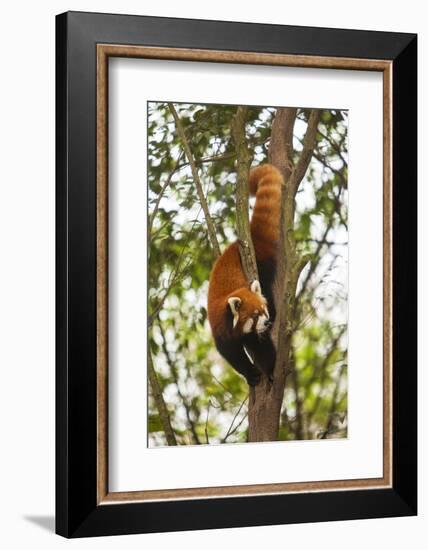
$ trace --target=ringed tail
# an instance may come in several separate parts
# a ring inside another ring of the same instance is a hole
[[[279,238],[279,231],[281,207],[281,194],[283,182],[283,178],[279,170],[270,164],[263,164],[250,171],[249,179],[249,191],[251,195],[256,196],[256,200],[250,224],[252,237],[257,259],[262,261],[270,258],[276,256],[277,245]]]

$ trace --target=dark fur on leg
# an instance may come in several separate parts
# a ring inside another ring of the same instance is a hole
[[[261,374],[250,361],[244,350],[242,343],[238,340],[234,340],[229,342],[216,340],[216,345],[219,352],[237,372],[244,376],[250,386],[255,386],[260,382]]]
[[[260,336],[253,334],[248,335],[244,340],[244,344],[254,361],[256,367],[267,375],[271,380],[272,378],[276,360],[276,350],[269,333]]]
[[[276,311],[274,303],[273,290],[273,285],[275,277],[276,271],[276,262],[273,258],[262,262],[257,262],[257,266],[258,270],[260,283],[263,295],[264,295],[268,303],[268,309],[271,323],[274,323],[276,315]]]

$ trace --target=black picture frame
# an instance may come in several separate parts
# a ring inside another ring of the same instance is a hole
[[[411,34],[134,16],[74,12],[67,12],[56,17],[56,435],[56,533],[66,537],[76,537],[311,522],[415,515],[417,511],[417,296],[416,292],[417,274],[417,187],[417,35]],[[392,263],[393,267],[392,324],[393,479],[391,488],[328,491],[237,497],[97,504],[97,404],[96,227],[97,120],[96,115],[96,48],[99,43],[211,50],[236,51],[391,61],[393,101],[392,118],[392,198],[393,204]]]

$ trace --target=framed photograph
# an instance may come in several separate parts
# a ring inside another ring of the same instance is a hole
[[[416,328],[416,95],[417,37],[409,34],[70,12],[56,16],[57,217],[56,528],[59,535],[74,537],[414,515],[417,509]]]

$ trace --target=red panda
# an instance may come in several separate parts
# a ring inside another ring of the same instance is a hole
[[[263,164],[252,170],[249,177],[249,194],[257,196],[250,225],[260,281],[255,280],[248,285],[242,266],[237,241],[229,245],[215,263],[211,272],[208,295],[208,318],[217,349],[236,371],[245,377],[249,385],[257,385],[260,380],[262,371],[271,378],[275,363],[276,351],[270,336],[270,329],[276,316],[273,299],[273,283],[275,275],[280,219],[281,192],[283,181],[281,173],[271,164]]]

